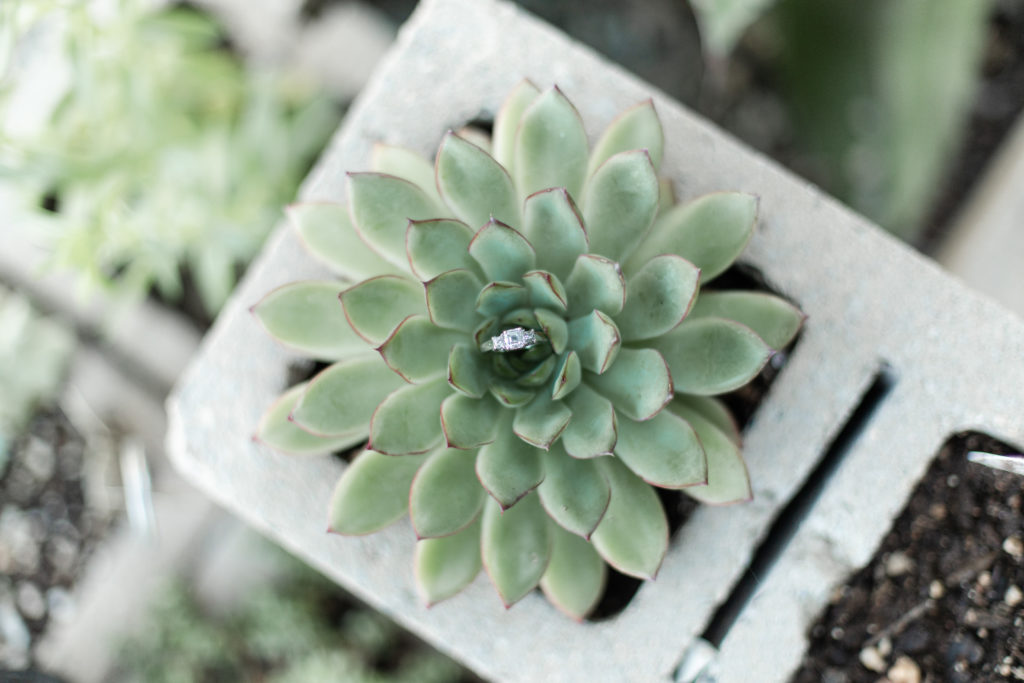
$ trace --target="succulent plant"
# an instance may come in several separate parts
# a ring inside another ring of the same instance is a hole
[[[757,376],[770,357],[794,337],[804,316],[781,298],[754,291],[704,291],[700,287],[731,266],[752,234],[759,202],[751,195],[724,191],[674,206],[670,182],[658,178],[664,135],[651,100],[622,113],[591,148],[580,117],[563,92],[521,83],[496,115],[491,140],[476,133],[446,133],[433,164],[400,147],[377,145],[370,172],[348,174],[348,205],[313,203],[291,206],[291,219],[308,248],[348,281],[305,281],[286,285],[265,296],[252,310],[273,337],[295,350],[333,363],[309,381],[291,388],[266,412],[256,438],[280,450],[311,454],[369,443],[344,472],[330,501],[330,530],[347,535],[368,534],[409,514],[418,540],[414,567],[418,591],[430,604],[455,594],[474,579],[483,566],[507,607],[539,585],[554,604],[575,618],[585,617],[601,596],[608,566],[638,578],[655,576],[669,545],[667,517],[653,486],[683,490],[700,501],[717,504],[748,500],[751,491],[735,422],[715,395],[734,390]]]

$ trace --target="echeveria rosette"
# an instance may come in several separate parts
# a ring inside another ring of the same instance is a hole
[[[291,207],[291,218],[309,249],[347,281],[293,283],[268,294],[253,310],[274,337],[293,348],[331,364],[307,383],[291,388],[266,414],[257,437],[277,449],[301,453],[326,452],[369,442],[342,475],[330,504],[330,529],[341,534],[367,534],[409,514],[418,539],[414,569],[420,594],[431,604],[457,593],[485,568],[506,606],[540,586],[552,602],[577,619],[587,615],[602,593],[607,564],[638,578],[654,577],[668,548],[668,523],[653,486],[683,490],[700,501],[720,504],[750,499],[751,491],[734,421],[715,395],[734,390],[754,378],[774,352],[791,341],[804,317],[778,297],[758,292],[706,292],[699,288],[728,268],[743,249],[756,221],[757,200],[746,194],[722,191],[674,207],[670,184],[657,176],[663,145],[661,125],[650,100],[630,109],[611,124],[591,150],[578,112],[556,87],[542,93],[526,81],[512,92],[496,119],[492,138],[447,133],[433,166],[407,149],[378,145],[370,172],[348,175],[348,205],[302,204]],[[513,326],[541,331],[546,341],[526,351],[481,353],[480,343]]]

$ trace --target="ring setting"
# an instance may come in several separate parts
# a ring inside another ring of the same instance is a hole
[[[484,352],[510,352],[528,349],[545,340],[544,336],[535,330],[519,327],[503,330],[499,335],[493,336],[481,344],[480,349]]]

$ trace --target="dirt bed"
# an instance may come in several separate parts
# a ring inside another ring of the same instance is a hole
[[[1024,478],[966,462],[967,451],[1014,452],[1006,446],[982,436],[971,434],[957,436],[943,448],[869,564],[834,594],[832,602],[812,629],[810,649],[793,683],[850,683],[888,681],[893,683],[1007,681],[1024,680]]]

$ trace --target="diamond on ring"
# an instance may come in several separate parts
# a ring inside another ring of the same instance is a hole
[[[535,330],[518,327],[505,330],[500,334],[492,337],[481,344],[481,351],[508,352],[528,349],[539,343],[545,338]]]

